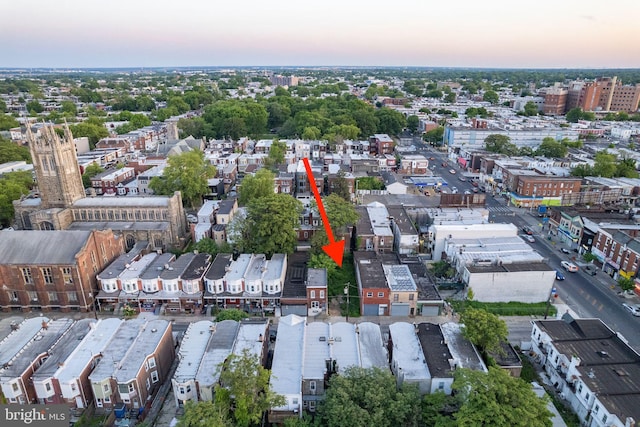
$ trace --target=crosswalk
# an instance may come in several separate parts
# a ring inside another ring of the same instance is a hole
[[[512,216],[514,215],[514,211],[509,208],[510,207],[502,206],[491,206],[487,208],[490,214],[492,214],[498,216]]]

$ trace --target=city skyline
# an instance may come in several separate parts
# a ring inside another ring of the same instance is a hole
[[[368,2],[366,8],[357,4],[327,0],[321,3],[308,3],[283,0],[275,4],[250,0],[210,4],[193,0],[178,2],[140,0],[132,3],[119,0],[99,5],[73,0],[62,2],[28,0],[18,4],[14,2],[0,5],[0,15],[15,19],[5,19],[0,30],[0,67],[40,67],[63,68],[219,66],[390,66],[506,68],[640,68],[640,46],[636,42],[634,18],[640,15],[640,3],[632,0],[616,0],[609,2],[567,0],[562,2],[542,0],[527,8],[502,0],[481,2],[461,1],[453,8],[445,3],[434,4],[415,0],[400,0],[394,3]]]

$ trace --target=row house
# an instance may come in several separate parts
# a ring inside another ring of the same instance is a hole
[[[206,201],[198,212],[197,219],[197,223],[191,226],[192,238],[196,243],[203,238],[212,238],[218,244],[226,241],[226,230],[227,226],[232,220],[238,209],[237,199],[233,198],[219,201],[215,200]]]
[[[302,161],[299,161],[295,167],[294,191],[295,197],[311,198],[312,190],[308,175]],[[322,193],[324,189],[324,178],[321,169],[312,166],[312,170],[314,179],[318,193]]]
[[[37,399],[33,383],[30,379],[34,373],[52,353],[61,349],[57,345],[62,336],[70,329],[75,321],[68,319],[51,320],[45,317],[37,317],[22,321],[0,344],[0,386],[4,397],[10,403],[24,404],[35,403]]]
[[[133,168],[127,167],[122,167],[124,168],[108,170],[100,173],[91,178],[91,186],[95,191],[97,195],[126,195],[125,187],[121,186],[135,179],[135,172]]]
[[[112,148],[96,149],[78,154],[78,163],[80,166],[81,172],[84,173],[84,169],[89,165],[94,163],[102,167],[108,168],[114,165],[118,162],[123,162],[127,157],[127,152],[122,146],[117,148]]]
[[[124,149],[124,152],[131,152],[135,151],[135,145],[132,136],[116,136],[114,137],[108,137],[100,139],[96,144],[95,148],[98,149],[114,149],[112,148]]]
[[[238,160],[242,154],[238,153],[227,153],[211,152],[209,148],[205,152],[205,156],[208,161],[217,168],[223,168],[234,165],[237,167],[238,165]]]
[[[73,328],[74,333],[66,334],[67,339],[59,346],[61,351],[51,355],[32,377],[38,403],[43,404],[67,404],[73,413],[78,415],[93,403],[95,403],[89,378],[90,374],[100,361],[109,343],[124,322],[122,319],[112,318],[97,320],[85,319],[76,322]]]
[[[233,164],[229,164],[219,168],[218,173],[219,177],[223,179],[224,187],[233,185],[236,181],[238,169],[237,165]]]
[[[317,210],[309,208],[303,208],[299,218],[299,224],[296,229],[298,236],[298,241],[301,242],[310,241],[316,231],[321,225],[321,219]]]
[[[394,150],[394,146],[395,144],[393,140],[389,135],[385,134],[375,134],[369,137],[370,147],[370,153],[375,155],[379,155],[392,154]]]
[[[325,194],[330,194],[334,192],[339,184],[339,180],[345,180],[347,188],[349,194],[353,196],[355,193],[355,189],[356,181],[355,177],[352,173],[348,172],[339,172],[337,173],[329,173],[327,177],[326,176],[327,184]]]
[[[142,172],[137,175],[137,180],[138,194],[143,195],[150,195],[154,194],[153,190],[149,186],[149,184],[154,177],[162,178],[164,174],[164,170],[166,166],[166,162],[165,164],[159,165],[154,166]]]
[[[209,401],[213,399],[216,385],[219,385],[219,378],[224,364],[230,356],[241,356],[246,355],[256,357],[264,367],[266,362],[269,332],[269,322],[265,319],[246,319],[240,322],[228,320],[217,323],[209,321],[202,321],[190,324],[183,338],[178,354],[179,363],[171,381],[176,405],[179,409],[188,401]]]
[[[3,285],[0,294],[0,306],[3,311],[29,311],[33,310],[50,311],[89,311],[93,309],[97,286],[96,273],[102,270],[124,251],[122,239],[116,238],[111,230],[77,231],[56,230],[45,233],[30,230],[0,231],[0,281]]]
[[[635,279],[639,272],[638,266],[640,259],[640,239],[631,236],[625,232],[613,229],[608,229],[600,228],[596,234],[591,249],[592,254],[595,255],[602,264],[603,270],[612,277],[616,279],[620,277]],[[640,290],[640,286],[636,289]]]
[[[154,396],[167,378],[174,359],[174,345],[171,322],[159,319],[149,320],[139,318],[123,322],[101,354],[100,361],[88,377],[96,405],[96,413],[105,410],[114,410],[116,417],[124,415],[125,411],[134,411],[143,418],[149,410]]]
[[[338,153],[326,153],[323,159],[323,171],[325,172],[329,171],[330,165],[335,165],[340,166],[343,162],[342,155]]]
[[[214,303],[218,306],[239,308],[249,312],[273,312],[280,303],[287,267],[287,256],[283,254],[274,254],[271,259],[267,260],[264,254],[241,254],[235,261],[231,261],[228,254],[218,254],[204,277],[204,281],[206,288],[204,300]]]
[[[640,355],[621,337],[599,319],[575,319],[566,313],[560,320],[533,320],[530,354],[534,361],[542,367],[549,378],[549,384],[553,384],[557,392],[569,405],[578,417],[582,425],[593,427],[613,426],[618,427],[633,426],[640,417]]]
[[[346,140],[341,143],[336,144],[335,148],[335,152],[349,155],[356,154],[360,155],[364,154],[368,154],[370,151],[370,145],[371,145],[369,141],[360,141]]]
[[[402,156],[400,160],[400,165],[398,173],[404,175],[424,175],[429,173],[429,161],[424,155],[418,154],[408,154]]]
[[[278,176],[276,176],[274,182],[275,188],[275,192],[279,194],[293,194],[294,190],[294,174],[286,172],[279,172]]]
[[[487,368],[479,354],[472,344],[462,337],[462,331],[459,324],[450,322],[441,325],[428,323],[412,324],[404,322],[397,322],[389,325],[389,332],[388,351],[391,370],[399,387],[405,384],[414,384],[422,394],[429,394],[440,392],[448,395],[452,394],[452,387],[455,371],[458,367],[487,372]]]
[[[367,154],[352,154],[348,156],[348,163],[351,168],[351,172],[356,175],[361,173],[366,174],[376,174],[380,172],[380,163],[377,158],[371,156]]]
[[[245,154],[247,153],[239,155],[241,156],[238,159],[238,173],[245,173],[250,166],[258,167],[262,167],[265,161],[268,156],[265,154]]]
[[[297,251],[287,257],[288,265],[285,282],[280,302],[280,311],[282,316],[293,314],[300,316],[315,316],[327,312],[328,304],[327,279],[326,269],[316,269],[308,268],[309,254],[308,252]]]
[[[194,312],[202,303],[204,274],[210,263],[212,257],[208,254],[187,253],[176,259],[173,254],[162,254],[150,253],[131,263],[125,265],[125,269],[114,280],[108,272],[101,273],[98,277],[101,283],[102,292],[98,296],[98,301],[104,301],[105,305],[112,304],[116,298],[120,306],[125,306],[140,311],[152,311],[156,313],[167,312]]]

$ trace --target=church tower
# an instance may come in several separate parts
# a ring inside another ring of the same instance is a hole
[[[76,201],[85,197],[85,193],[77,158],[75,146],[72,135],[67,124],[64,125],[64,138],[60,138],[52,125],[45,125],[41,131],[41,135],[38,139],[32,134],[30,125],[28,122],[26,128],[28,142],[30,149],[38,186],[42,203],[41,208],[45,209],[56,208],[68,208]]]

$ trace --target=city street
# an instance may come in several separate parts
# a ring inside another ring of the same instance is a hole
[[[635,317],[622,307],[623,302],[634,304],[640,302],[638,296],[623,297],[620,289],[612,278],[601,270],[593,277],[582,269],[575,273],[570,273],[561,268],[561,260],[570,261],[580,266],[585,264],[578,253],[572,251],[567,254],[560,251],[564,244],[554,235],[549,241],[548,230],[537,216],[537,211],[507,205],[507,199],[487,193],[486,207],[489,211],[489,221],[513,223],[520,230],[527,225],[533,231],[534,243],[529,244],[547,259],[547,263],[553,268],[562,272],[566,279],[562,281],[556,281],[556,287],[559,300],[581,317],[593,317],[602,319],[611,329],[621,334],[635,350],[640,350],[640,317]],[[447,181],[449,187],[457,187],[460,193],[473,188],[470,182],[461,182],[458,177],[464,172],[443,153],[426,148],[422,154],[435,159],[430,161],[430,166],[435,165],[434,174],[441,176]],[[450,174],[449,169],[454,169],[456,174]],[[445,167],[441,166],[444,161],[449,164]]]

